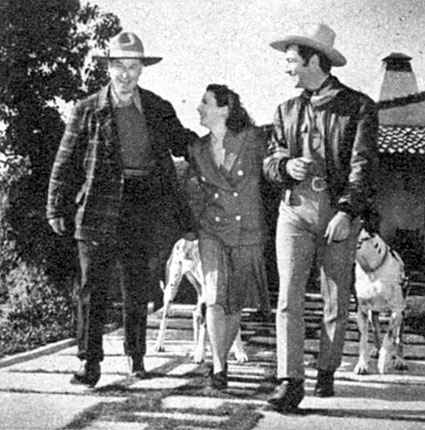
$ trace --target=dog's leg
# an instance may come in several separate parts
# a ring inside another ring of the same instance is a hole
[[[206,345],[206,340],[207,336],[206,332],[205,303],[199,302],[196,311],[196,319],[194,318],[194,325],[196,325],[196,329],[197,335],[195,339],[195,348],[193,352],[193,362],[197,363],[201,363],[205,361]],[[194,329],[195,332],[195,326]]]
[[[372,329],[374,337],[373,336],[374,342],[374,346],[370,354],[370,357],[373,358],[377,359],[379,357],[379,353],[381,346],[381,333],[379,319],[379,312],[373,311],[371,313],[371,317]]]
[[[171,300],[167,300],[164,304],[162,317],[159,330],[158,335],[156,342],[154,346],[154,352],[163,352],[164,350],[164,346],[165,334],[168,318],[168,312],[171,305]]]
[[[199,258],[194,258],[191,262],[190,268],[186,273],[187,278],[195,289],[197,294],[197,304],[193,319],[194,341],[194,348],[192,354],[193,362],[197,363],[201,363],[205,361],[206,347],[206,307],[202,291],[202,282],[203,282]],[[194,251],[191,256],[197,256]]]
[[[237,362],[240,363],[248,362],[249,361],[247,353],[245,351],[242,340],[241,335],[241,329],[239,329],[234,342],[232,346],[231,351],[234,355]]]
[[[397,370],[407,370],[408,366],[406,362],[403,357],[403,341],[404,319],[404,311],[402,314],[402,318],[401,323],[399,327],[396,331],[396,338],[395,357],[394,368]]]
[[[397,350],[397,338],[400,334],[400,328],[403,319],[402,312],[397,311],[393,311],[389,323],[388,330],[384,338],[380,352],[378,362],[378,370],[380,374],[384,374],[387,370],[391,361],[393,355]],[[399,344],[401,339],[398,339]]]
[[[368,354],[368,315],[364,313],[359,304],[357,312],[357,319],[360,336],[359,343],[359,359],[354,369],[354,374],[367,374],[369,369],[368,368],[369,357]]]

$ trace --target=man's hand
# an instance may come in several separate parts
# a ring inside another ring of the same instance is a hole
[[[49,224],[55,233],[62,236],[63,235],[64,235],[66,229],[65,226],[65,222],[63,217],[58,217],[60,218],[53,218],[48,220]]]
[[[286,170],[289,175],[294,179],[298,181],[301,181],[305,179],[312,161],[304,157],[289,159],[286,164]]]
[[[348,238],[351,231],[351,220],[348,214],[339,210],[329,222],[325,233],[325,237],[328,245],[334,242],[340,242]]]

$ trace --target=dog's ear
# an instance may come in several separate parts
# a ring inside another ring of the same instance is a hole
[[[376,209],[372,208],[374,209],[369,209],[363,212],[361,216],[361,224],[364,229],[372,236],[376,234],[379,234],[380,227],[381,217],[379,213]]]

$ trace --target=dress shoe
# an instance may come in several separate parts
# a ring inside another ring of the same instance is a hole
[[[318,373],[317,382],[314,391],[314,395],[317,397],[330,397],[334,396],[334,372],[328,371],[319,370]]]
[[[148,379],[150,375],[149,374],[145,369],[144,366],[143,360],[134,360],[133,358],[132,363],[132,376],[138,379]]]
[[[284,380],[277,388],[275,393],[272,397],[268,399],[268,402],[276,411],[284,413],[287,412],[293,412],[297,410],[299,404],[300,404],[304,397],[305,392],[304,387],[304,380],[302,379],[289,378]]]
[[[88,361],[82,364],[82,368],[74,374],[70,382],[72,384],[81,385],[85,385],[92,388],[96,385],[99,380],[101,375],[101,371],[99,362],[95,361],[92,362]]]

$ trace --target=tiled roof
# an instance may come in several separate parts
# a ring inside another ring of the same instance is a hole
[[[416,154],[425,155],[425,127],[399,126],[380,125],[379,127],[378,144],[380,153],[396,154],[398,153]]]
[[[425,155],[425,127],[379,125],[378,142],[379,152],[384,154],[412,154]],[[261,127],[269,136],[274,126],[271,124],[267,124]]]

